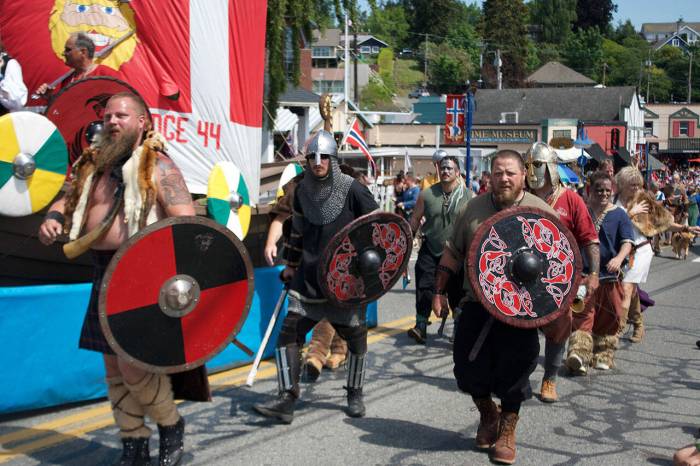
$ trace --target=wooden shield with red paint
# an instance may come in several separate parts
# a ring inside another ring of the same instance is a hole
[[[246,319],[252,300],[254,286],[252,265],[247,251],[240,240],[229,230],[213,221],[202,217],[172,217],[150,225],[129,239],[117,252],[107,268],[100,292],[99,307],[100,323],[108,342],[117,354],[135,365],[154,372],[165,373],[179,372],[200,366],[217,354],[235,337]]]
[[[509,325],[520,328],[537,328],[551,322],[567,311],[576,295],[581,276],[582,264],[579,248],[571,232],[555,216],[540,209],[527,207],[514,207],[499,212],[482,223],[473,236],[467,260],[467,272],[473,290],[480,302],[493,317]]]
[[[395,214],[387,212],[373,212],[358,218],[334,235],[322,253],[317,278],[322,292],[331,302],[341,307],[348,307],[366,304],[378,299],[391,289],[408,265],[412,248],[412,236],[410,226],[406,220]]]

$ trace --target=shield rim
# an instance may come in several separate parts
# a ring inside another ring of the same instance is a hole
[[[317,269],[317,281],[323,295],[334,305],[346,309],[364,305],[379,299],[390,291],[409,265],[413,247],[413,237],[411,227],[407,220],[396,214],[389,212],[375,210],[357,218],[337,232],[330,240],[322,252],[320,258],[320,262],[321,266]],[[348,302],[338,301],[329,291],[325,280],[323,279],[327,273],[327,265],[334,249],[340,244],[349,231],[357,225],[363,225],[383,216],[388,220],[396,221],[409,240],[406,254],[407,258],[401,266],[394,277],[389,281],[390,285],[383,294],[372,298],[365,298],[358,301]]]
[[[539,328],[552,322],[568,311],[575,297],[581,279],[582,267],[582,260],[578,245],[571,231],[554,215],[540,208],[534,207],[518,206],[505,209],[498,212],[485,220],[474,233],[467,258],[467,271],[471,287],[480,304],[488,311],[489,315],[510,326],[523,329]],[[571,244],[575,258],[574,277],[571,289],[559,309],[545,316],[529,320],[512,317],[503,315],[496,307],[485,298],[479,284],[477,274],[478,250],[482,243],[475,239],[485,237],[487,230],[504,218],[509,217],[521,212],[539,215],[553,222],[564,234]]]
[[[253,268],[249,253],[241,241],[231,231],[212,220],[205,217],[195,216],[179,216],[165,218],[145,227],[129,238],[120,247],[110,261],[104,275],[100,286],[98,306],[98,313],[100,325],[108,344],[117,355],[133,365],[151,372],[169,374],[187,371],[201,366],[216,356],[235,339],[247,319],[253,299],[254,291],[254,281]],[[225,235],[235,245],[243,259],[247,275],[248,291],[245,305],[238,322],[231,333],[208,355],[189,363],[169,366],[160,366],[151,364],[138,360],[122,349],[114,337],[108,324],[106,312],[106,302],[107,286],[121,259],[132,246],[142,238],[157,230],[174,226],[179,224],[195,224],[206,225]]]
[[[49,112],[59,98],[60,97],[69,90],[77,85],[81,84],[88,81],[113,81],[123,85],[129,89],[133,93],[143,100],[143,98],[137,90],[129,83],[118,78],[110,76],[88,76],[88,77],[72,82],[58,92],[51,100],[51,102],[47,105],[43,115],[47,118],[52,121],[49,117]],[[150,120],[151,116],[150,110],[146,104],[146,109]]]

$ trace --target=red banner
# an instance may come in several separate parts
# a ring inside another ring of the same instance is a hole
[[[460,94],[452,94],[447,95],[446,104],[446,113],[444,135],[445,144],[459,144],[463,145],[465,140],[464,127],[465,129],[465,96]]]

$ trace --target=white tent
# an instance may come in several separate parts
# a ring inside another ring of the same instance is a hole
[[[568,163],[575,162],[581,154],[582,149],[574,148],[568,149],[554,149],[557,154],[558,158],[561,163]],[[586,158],[590,159],[592,157],[584,150],[583,152]]]

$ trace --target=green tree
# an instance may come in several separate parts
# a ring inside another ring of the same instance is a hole
[[[460,92],[464,89],[466,82],[472,74],[473,68],[469,54],[464,50],[453,47],[448,42],[444,42],[440,44],[429,43],[429,55],[430,57],[428,70],[430,78],[431,87],[438,93],[451,93]]]
[[[670,99],[673,87],[673,83],[664,70],[656,67],[657,66],[652,66],[647,76],[649,91],[649,102],[659,103],[668,102]],[[643,88],[639,90],[644,94],[647,89]]]
[[[392,97],[392,93],[385,84],[381,78],[382,77],[374,76],[370,76],[369,83],[362,90],[360,99],[363,109],[370,109],[380,111],[392,111],[396,109],[393,103]]]
[[[377,60],[380,76],[385,85],[391,94],[395,92],[394,73],[394,55],[391,48],[383,48],[380,52]]]
[[[506,87],[521,87],[524,81],[526,69],[526,59],[528,50],[526,21],[527,17],[527,9],[522,0],[485,0],[483,4],[483,20],[481,24],[481,30],[490,58],[496,50],[500,50],[502,64],[503,82]],[[495,78],[493,66],[486,64],[485,69],[485,74],[491,86],[495,86]]]
[[[648,56],[648,44],[643,40],[640,42],[633,39],[625,39],[622,45],[609,39],[603,39],[602,44],[602,60],[607,66],[608,71],[605,84],[610,86],[621,85],[639,85],[644,75],[644,64]]]
[[[539,40],[543,42],[559,44],[565,41],[571,31],[572,24],[577,19],[576,10],[577,0],[534,0],[528,5],[530,12],[531,24],[539,26]]]
[[[613,40],[621,44],[625,39],[639,37],[639,35],[636,30],[634,26],[628,18],[624,23],[619,22],[612,35]]]
[[[591,29],[580,30],[569,36],[563,45],[561,52],[564,63],[573,69],[595,80],[599,80],[600,72],[602,65],[603,52],[602,47],[603,38],[597,28],[589,28]]]
[[[576,30],[583,30],[597,27],[599,31],[607,34],[610,30],[613,13],[617,11],[617,5],[611,0],[578,0],[576,8],[576,12],[577,18],[574,24]]]
[[[374,2],[370,3],[371,12],[365,24],[365,29],[377,37],[386,42],[396,50],[399,50],[406,45],[409,34],[410,27],[404,7],[398,3],[388,2],[379,5]]]
[[[468,23],[463,23],[457,25],[449,31],[446,41],[450,46],[462,50],[466,52],[472,65],[472,69],[478,74],[478,64],[480,59],[481,49],[481,40],[475,28]]]
[[[452,29],[464,23],[475,26],[481,18],[479,7],[474,4],[467,5],[459,0],[404,0],[404,4],[413,34],[409,40],[414,48],[419,48],[425,39],[424,34],[428,34],[429,40],[433,42],[442,42],[449,34]]]

